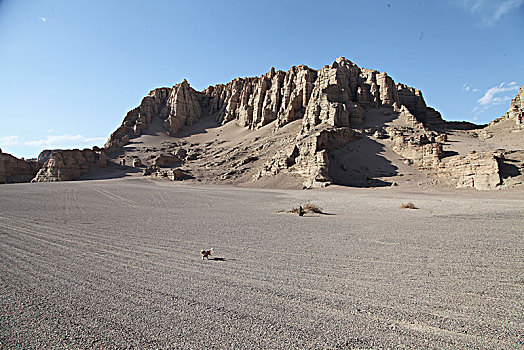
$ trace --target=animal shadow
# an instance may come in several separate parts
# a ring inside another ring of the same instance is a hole
[[[236,259],[227,259],[223,257],[212,257],[214,258],[210,258],[209,260],[218,261],[227,261],[238,260]]]

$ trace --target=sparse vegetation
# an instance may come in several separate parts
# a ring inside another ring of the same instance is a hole
[[[409,202],[408,203],[404,203],[399,207],[402,209],[418,209],[418,207],[416,207],[413,203]]]
[[[287,211],[283,210],[278,212],[283,212],[295,214],[300,215],[300,208],[302,208],[304,214],[305,213],[312,213],[325,214],[322,208],[308,201],[306,204],[297,207],[293,207],[291,210]]]
[[[308,201],[303,207],[303,208],[306,212],[310,211],[308,212],[318,213],[322,214],[323,213],[323,209],[312,203]]]

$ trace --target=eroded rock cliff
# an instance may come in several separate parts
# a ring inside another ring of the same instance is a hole
[[[34,161],[26,161],[26,160],[17,158],[7,153],[3,153],[0,149],[0,184],[9,183],[13,183],[28,182],[34,177],[37,172],[39,167],[38,162]]]
[[[186,81],[169,88],[154,89],[144,98],[139,106],[128,113],[122,124],[109,138],[106,144],[106,148],[119,147],[127,143],[130,138],[137,136],[152,122],[153,118],[159,118],[168,133],[175,134],[186,125],[191,125],[204,116],[213,116],[220,125],[234,121],[240,126],[255,129],[262,127],[276,120],[276,127],[281,127],[297,119],[303,119],[303,132],[307,133],[319,125],[335,127],[346,127],[363,123],[366,108],[388,107],[407,110],[419,121],[425,124],[434,125],[443,123],[440,114],[431,108],[427,107],[420,91],[402,84],[397,84],[385,73],[361,68],[345,58],[339,58],[329,66],[325,66],[318,71],[302,65],[292,67],[288,72],[271,70],[261,77],[238,78],[228,83],[209,87],[201,92],[192,89]]]
[[[103,150],[95,148],[95,149],[88,149],[80,150],[76,149],[72,150],[53,150],[50,154],[45,156],[47,159],[31,182],[41,182],[64,181],[74,180],[77,179],[94,167],[105,167],[107,163],[105,152]]]
[[[359,133],[351,129],[365,122],[366,112],[371,109],[384,111],[384,120],[391,114],[406,115],[415,123],[423,126],[436,126],[444,123],[439,113],[427,106],[420,91],[402,84],[397,84],[385,73],[359,67],[347,59],[342,57],[317,71],[304,65],[294,66],[286,72],[273,69],[261,77],[237,78],[230,82],[209,87],[201,92],[192,89],[186,81],[169,88],[154,89],[144,98],[139,106],[128,113],[122,124],[108,139],[105,147],[110,150],[124,146],[144,131],[151,124],[161,125],[168,134],[174,135],[186,126],[190,126],[203,117],[213,118],[220,125],[233,122],[240,126],[254,130],[273,123],[275,131],[296,120],[301,120],[301,130],[294,140],[289,140],[289,146],[281,149],[265,163],[254,178],[258,178],[284,171],[291,171],[305,177],[304,183],[306,187],[323,186],[330,183],[328,171],[329,160],[327,154],[330,150],[359,137]],[[424,146],[431,158],[439,152],[438,144]]]
[[[517,94],[511,101],[509,110],[501,117],[497,119],[490,123],[490,126],[499,123],[503,121],[508,120],[515,125],[519,129],[524,127],[524,85],[522,85],[519,90]]]
[[[193,89],[186,80],[170,88],[153,89],[141,102],[139,106],[128,112],[121,124],[109,137],[104,149],[82,150],[49,150],[42,152],[37,165],[6,156],[0,160],[0,182],[28,181],[41,166],[33,181],[56,181],[77,179],[94,167],[106,166],[106,150],[112,163],[126,162],[135,172],[144,167],[143,174],[179,180],[193,178],[199,181],[225,181],[273,183],[291,178],[307,188],[328,186],[331,182],[356,186],[395,185],[388,177],[401,176],[397,165],[416,168],[428,176],[431,183],[441,183],[455,187],[470,187],[478,189],[492,189],[522,184],[524,165],[522,147],[524,108],[524,85],[512,101],[508,112],[485,128],[468,123],[447,123],[436,110],[427,106],[420,90],[398,83],[385,73],[361,67],[342,57],[318,70],[302,65],[295,66],[286,71],[272,69],[260,77],[237,78],[228,83],[211,86],[201,92]],[[448,137],[458,130],[468,137],[483,143],[477,152],[468,152],[462,147],[456,151]],[[513,135],[511,147],[502,141],[509,133]],[[221,135],[224,130],[238,136],[238,140]],[[150,136],[161,134],[161,145],[156,144]],[[205,118],[205,122],[193,129],[188,128]],[[354,150],[350,143],[359,145]]]

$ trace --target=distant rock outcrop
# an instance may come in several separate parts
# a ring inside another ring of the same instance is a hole
[[[524,128],[524,85],[522,85],[519,90],[517,94],[511,101],[509,110],[505,114],[505,115],[497,119],[490,123],[491,126],[505,120],[509,120],[513,122],[517,128]]]
[[[485,190],[521,185],[524,181],[524,142],[520,138],[524,133],[524,85],[511,102],[509,111],[486,127],[464,122],[446,122],[436,110],[427,106],[420,90],[398,83],[385,73],[361,67],[342,57],[318,70],[302,65],[295,66],[286,71],[272,69],[260,77],[237,78],[228,83],[211,86],[202,91],[195,91],[186,80],[170,88],[165,87],[152,90],[137,107],[128,112],[122,123],[109,137],[104,149],[68,150],[46,150],[41,153],[37,162],[28,162],[0,152],[0,182],[60,181],[77,179],[94,167],[106,167],[106,150],[112,162],[119,161],[122,169],[142,167],[144,175],[178,180],[195,179],[247,184],[253,181],[270,184],[283,179],[296,187],[312,188],[328,186],[331,182],[360,186],[388,186],[396,183],[387,181],[390,177],[406,175],[396,172],[399,167],[412,166],[426,174],[430,183],[440,183],[460,188],[465,187]],[[149,137],[163,130],[169,136],[178,136],[183,140],[174,140],[161,134],[163,140],[159,146]],[[184,137],[180,132],[204,118],[203,128],[187,129]],[[145,133],[149,135],[129,146],[124,147]],[[469,146],[453,148],[453,143],[459,142]],[[458,133],[461,141],[447,139]],[[221,127],[215,132],[209,132],[209,126]],[[354,150],[348,142],[363,145]],[[233,124],[250,130],[239,130]],[[474,144],[481,148],[467,148]],[[233,138],[240,134],[239,141]]]
[[[202,99],[202,94],[191,88],[186,80],[181,83],[176,85],[172,88],[161,88],[153,90],[142,100],[140,106],[128,112],[121,126],[116,131],[112,133],[105,145],[108,149],[121,147],[125,145],[129,142],[129,138],[140,135],[147,127],[152,122],[153,118],[158,118],[162,121],[162,125],[169,134],[173,135],[182,129],[184,125],[190,126],[199,120],[202,115],[201,107]]]
[[[331,180],[328,171],[329,166],[328,151],[335,149],[352,141],[358,139],[362,136],[358,131],[347,128],[332,128],[330,129],[324,129],[314,133],[297,137],[294,143],[280,151],[271,159],[264,164],[262,168],[255,176],[255,180],[268,175],[275,175],[282,172],[291,172],[299,174],[305,177],[304,186],[306,188],[324,187],[330,184]]]
[[[438,177],[446,183],[457,188],[462,188],[466,187],[475,188],[481,190],[490,190],[498,188],[502,183],[502,179],[499,164],[502,155],[497,155],[490,152],[471,152],[465,156],[455,156],[444,162],[440,163],[436,169]]]
[[[139,106],[128,113],[120,127],[109,137],[106,146],[109,150],[121,147],[140,134],[156,119],[169,135],[174,135],[185,126],[190,126],[204,116],[213,117],[220,126],[233,121],[240,126],[255,130],[274,122],[276,130],[298,119],[302,119],[302,129],[295,142],[279,152],[263,166],[255,178],[290,170],[305,177],[304,187],[324,186],[330,183],[327,152],[361,136],[349,128],[363,124],[368,109],[383,109],[386,116],[392,113],[402,114],[415,123],[425,126],[437,126],[445,123],[438,112],[427,106],[420,91],[402,84],[397,84],[385,73],[361,68],[345,58],[339,58],[334,62],[318,71],[302,65],[293,67],[286,72],[272,70],[260,77],[238,78],[228,83],[209,87],[201,92],[192,89],[185,80],[171,88],[161,88],[153,90],[144,98]],[[430,157],[439,156],[438,145],[429,143],[422,148]]]
[[[17,158],[7,153],[3,153],[0,149],[0,184],[8,183],[12,183],[29,182],[34,177],[37,172],[39,167],[38,162],[34,161],[26,161],[26,160]]]
[[[67,181],[77,179],[94,167],[105,167],[107,163],[105,152],[97,148],[91,149],[77,150],[79,149],[69,150],[55,150],[47,154],[41,155],[43,159],[47,159],[31,182],[40,182]]]
[[[165,130],[170,134],[174,134],[186,125],[191,125],[204,116],[213,116],[220,125],[234,120],[239,126],[257,129],[277,120],[276,126],[281,127],[297,119],[303,119],[303,132],[308,132],[320,124],[329,127],[347,127],[362,123],[366,108],[391,108],[399,111],[404,110],[410,113],[417,121],[429,125],[438,125],[444,123],[439,113],[427,106],[420,91],[402,84],[397,84],[385,73],[361,68],[345,58],[339,58],[333,63],[317,71],[302,65],[293,67],[286,72],[273,69],[261,77],[238,78],[228,83],[209,87],[201,92],[192,89],[186,81],[169,88],[160,88],[152,91],[144,98],[139,106],[128,113],[122,124],[109,138],[106,144],[106,148],[120,147],[126,144],[130,138],[137,136],[156,118],[160,119]]]

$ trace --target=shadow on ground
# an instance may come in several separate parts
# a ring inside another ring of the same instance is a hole
[[[236,261],[237,259],[228,258],[220,257],[216,257],[208,259],[209,260],[221,262],[226,261]]]
[[[329,174],[333,184],[354,187],[381,187],[392,186],[391,182],[385,181],[379,178],[395,177],[398,173],[398,168],[379,153],[386,151],[383,145],[367,137],[364,137],[356,141],[351,142],[340,148],[329,152]]]
[[[109,161],[105,168],[101,168],[97,167],[92,169],[87,173],[80,177],[78,180],[103,180],[112,179],[123,178],[132,174],[142,173],[142,169],[130,166],[126,166],[123,170],[120,165],[110,162]]]

